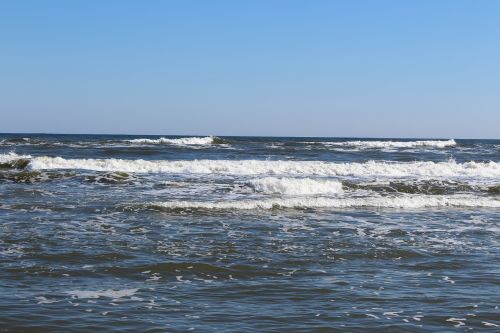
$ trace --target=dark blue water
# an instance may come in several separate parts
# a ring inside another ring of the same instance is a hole
[[[431,332],[500,332],[500,140],[355,139],[234,137],[202,137],[0,134],[0,332],[187,332]]]

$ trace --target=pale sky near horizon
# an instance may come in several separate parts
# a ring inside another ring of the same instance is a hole
[[[153,1],[53,1],[2,0],[0,7],[0,132],[86,133],[230,135],[475,138],[500,138],[500,1],[491,0],[333,1],[254,0],[250,1]]]

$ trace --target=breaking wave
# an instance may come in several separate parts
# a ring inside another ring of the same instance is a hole
[[[281,209],[293,208],[297,209],[320,208],[382,208],[418,209],[423,208],[457,207],[468,208],[500,208],[500,200],[484,197],[462,196],[443,196],[416,195],[412,196],[386,197],[333,198],[283,198],[261,199],[229,201],[212,202],[194,201],[182,201],[154,202],[147,205],[148,208],[163,210],[183,210],[187,209],[224,210]]]
[[[458,182],[445,179],[438,180],[436,179],[425,179],[423,180],[392,180],[368,182],[354,182],[349,180],[343,181],[343,186],[345,190],[356,190],[373,191],[381,193],[395,193],[418,194],[426,194],[439,195],[450,194],[460,192],[486,192],[494,194],[496,187],[464,182]]]
[[[353,147],[365,149],[372,149],[395,148],[411,148],[428,147],[443,148],[447,147],[456,146],[457,144],[453,138],[449,140],[430,140],[408,141],[372,141],[368,140],[358,141],[328,142],[322,142],[320,143],[328,146]],[[313,143],[312,141],[307,143]]]
[[[0,154],[0,163],[7,163],[12,162],[16,160],[23,159],[28,159],[32,157],[29,155],[19,155],[13,152],[9,152],[11,153],[4,154]]]
[[[218,144],[223,143],[223,140],[217,137],[211,136],[206,137],[194,137],[174,138],[176,139],[162,137],[157,139],[139,138],[140,139],[125,140],[128,142],[133,143],[156,144],[162,144],[185,145],[203,145]]]
[[[331,194],[343,193],[341,182],[334,180],[324,180],[305,178],[287,178],[265,177],[267,178],[254,179],[247,182],[248,185],[252,187],[255,191],[260,192],[274,194],[297,195]]]
[[[31,156],[27,155],[18,155],[12,152],[8,154],[0,154],[0,169],[23,169],[27,167],[29,165]]]
[[[387,162],[377,161],[340,163],[317,161],[280,161],[246,160],[179,160],[175,161],[157,160],[95,159],[67,159],[59,157],[51,157],[43,156],[31,158],[28,168],[35,169],[77,169],[112,172],[116,171],[136,173],[164,173],[187,174],[217,174],[240,175],[256,175],[265,174],[274,176],[278,175],[301,176],[313,175],[318,176],[349,176],[372,177],[478,177],[492,178],[500,177],[500,162],[474,162],[458,163],[454,161],[438,162],[427,161],[423,162]]]

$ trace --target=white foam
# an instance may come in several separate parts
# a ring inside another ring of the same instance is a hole
[[[0,154],[0,163],[4,163],[20,159],[28,159],[32,157],[29,155],[19,155],[13,152],[11,152],[7,154]]]
[[[450,207],[475,208],[500,208],[500,200],[485,197],[459,196],[442,196],[421,195],[417,196],[383,197],[337,198],[313,198],[309,197],[301,198],[292,198],[260,199],[229,201],[210,202],[194,201],[179,201],[157,202],[152,203],[148,206],[166,209],[203,209],[226,210],[240,210],[286,208],[379,208],[387,208],[410,209]]]
[[[95,298],[106,297],[115,299],[125,297],[129,297],[135,294],[139,289],[132,289],[114,290],[110,289],[108,290],[99,290],[95,291],[79,290],[67,291],[66,293],[72,296],[72,298],[84,299],[89,298]]]
[[[47,298],[43,296],[39,296],[34,298],[38,301],[37,304],[49,304],[59,302],[55,299],[47,299]]]
[[[309,143],[320,143],[329,146],[356,147],[363,149],[372,149],[395,148],[411,148],[428,147],[443,148],[452,146],[456,146],[456,142],[453,138],[449,140],[429,140],[407,141],[373,141],[369,140],[357,141],[329,142],[306,142]]]
[[[268,175],[305,176],[311,175],[320,176],[349,176],[372,177],[434,177],[438,178],[461,177],[475,177],[496,178],[500,177],[500,162],[474,162],[458,163],[454,161],[442,162],[394,162],[372,161],[361,163],[340,163],[317,161],[273,161],[251,160],[185,160],[175,161],[153,160],[95,159],[66,159],[59,157],[33,157],[29,166],[32,169],[78,169],[98,171],[118,171],[135,173],[163,173],[186,174],[214,174],[237,175],[257,175],[264,174]]]
[[[256,191],[266,193],[272,193],[290,195],[303,195],[326,194],[337,194],[343,192],[341,182],[334,180],[327,180],[304,178],[285,178],[267,177],[265,178],[253,179],[247,182],[247,184],[254,188]]]
[[[179,138],[175,139],[162,137],[157,139],[153,139],[141,138],[137,139],[127,140],[125,141],[132,143],[160,144],[188,145],[208,145],[213,143],[214,137],[209,135],[208,137],[191,137]]]

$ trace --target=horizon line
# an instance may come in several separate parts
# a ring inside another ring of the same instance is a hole
[[[396,136],[394,137],[356,136],[317,136],[275,135],[225,135],[203,134],[137,134],[115,133],[59,133],[37,132],[0,132],[0,136],[5,134],[10,135],[33,135],[31,134],[40,135],[78,135],[113,136],[156,136],[179,137],[207,137],[211,136],[216,137],[239,137],[243,138],[247,137],[252,138],[320,138],[343,139],[407,139],[405,140],[413,139],[448,140],[500,140],[499,138],[470,138],[448,137],[400,137]]]

